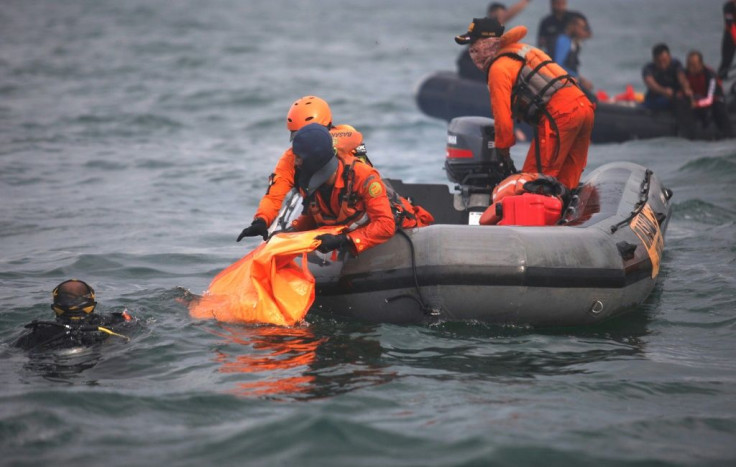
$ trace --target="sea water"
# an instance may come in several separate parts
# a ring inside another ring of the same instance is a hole
[[[3,0],[0,5],[0,444],[1,465],[637,465],[731,465],[736,459],[736,278],[736,190],[736,142],[694,142],[670,138],[591,146],[588,169],[622,159],[649,166],[675,195],[658,284],[646,302],[625,317],[591,328],[542,329],[466,323],[402,326],[363,323],[310,313],[306,324],[292,329],[194,322],[180,302],[189,293],[201,293],[215,274],[258,244],[257,238],[234,243],[239,231],[249,223],[279,155],[290,145],[284,117],[294,99],[313,93],[330,101],[336,123],[351,123],[363,133],[370,157],[384,175],[409,181],[442,183],[446,123],[423,116],[413,101],[413,89],[425,74],[452,68],[460,49],[452,37],[465,31],[471,18],[483,15],[487,2],[314,0],[290,1],[184,0],[173,2],[91,0]],[[690,48],[701,49],[709,66],[719,65],[722,0],[569,0],[570,7],[586,13],[595,35],[583,45],[581,73],[611,95],[631,83],[641,92],[640,70],[655,43],[665,41],[682,61]],[[50,290],[72,276],[96,287],[100,313],[127,309],[142,321],[129,343],[110,338],[102,347],[69,353],[30,355],[10,347],[29,320],[51,319]],[[549,2],[537,0],[510,24],[527,24],[531,43]],[[528,147],[518,143],[511,153],[519,167]]]

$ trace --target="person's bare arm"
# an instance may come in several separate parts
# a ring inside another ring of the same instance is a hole
[[[511,20],[516,16],[528,6],[531,0],[521,0],[516,3],[510,6],[503,14],[499,15],[499,23],[504,24]]]
[[[685,74],[681,69],[676,75],[686,97],[693,98],[693,92]]]
[[[673,95],[673,89],[659,85],[655,80],[653,76],[644,76],[644,82],[648,89],[658,94],[664,95],[671,98]]]

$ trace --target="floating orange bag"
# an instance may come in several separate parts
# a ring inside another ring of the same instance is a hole
[[[344,226],[332,226],[304,232],[284,233],[276,235],[218,274],[212,281],[208,289],[200,299],[192,302],[189,307],[191,317],[201,319],[213,319],[226,322],[261,323],[289,326],[303,320],[314,300],[315,290],[315,280],[308,268],[306,255],[317,248],[321,242],[315,237],[327,233],[336,235],[343,230]],[[301,255],[302,266],[296,265],[295,258]]]

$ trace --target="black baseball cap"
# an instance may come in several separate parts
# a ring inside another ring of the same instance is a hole
[[[500,37],[503,33],[505,28],[496,18],[473,18],[473,20],[469,26],[467,32],[461,35],[455,36],[455,42],[462,45],[474,42],[481,39]]]

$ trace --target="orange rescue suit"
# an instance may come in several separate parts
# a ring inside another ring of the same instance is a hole
[[[358,253],[386,241],[392,237],[396,230],[396,224],[385,186],[378,172],[366,163],[354,163],[347,165],[340,157],[335,182],[331,189],[329,199],[323,198],[323,190],[319,189],[314,193],[311,199],[306,201],[305,208],[301,216],[292,222],[292,226],[298,231],[309,230],[327,225],[346,225],[350,231],[346,234],[354,246],[355,252]],[[346,185],[346,178],[344,174],[352,165],[351,191]]]
[[[517,117],[537,127],[542,173],[556,178],[570,189],[576,188],[587,161],[587,155],[594,118],[594,106],[570,78],[564,78],[568,73],[540,50],[531,46],[516,42],[502,48],[488,69],[488,84],[495,127],[495,147],[505,149],[515,144],[512,118]],[[553,83],[548,87],[544,85],[538,93],[539,102],[547,102],[539,107],[546,107],[546,113],[542,111],[536,112],[536,118],[531,118],[526,111],[522,115],[512,114],[512,104],[515,108],[521,100],[519,87],[520,73],[526,71],[527,76],[530,69],[539,75],[534,78]],[[538,172],[535,140],[530,146],[522,172]],[[555,121],[549,122],[549,116]],[[552,63],[542,64],[548,60]],[[558,132],[552,131],[556,127]]]
[[[290,147],[282,155],[269,179],[269,188],[260,202],[254,217],[263,219],[267,225],[271,225],[278,215],[284,199],[295,185],[295,168],[294,164],[295,156]],[[363,144],[363,135],[350,125],[338,125],[331,128],[330,132],[333,138],[333,143],[337,151],[338,158],[347,159],[352,157],[356,149]]]

